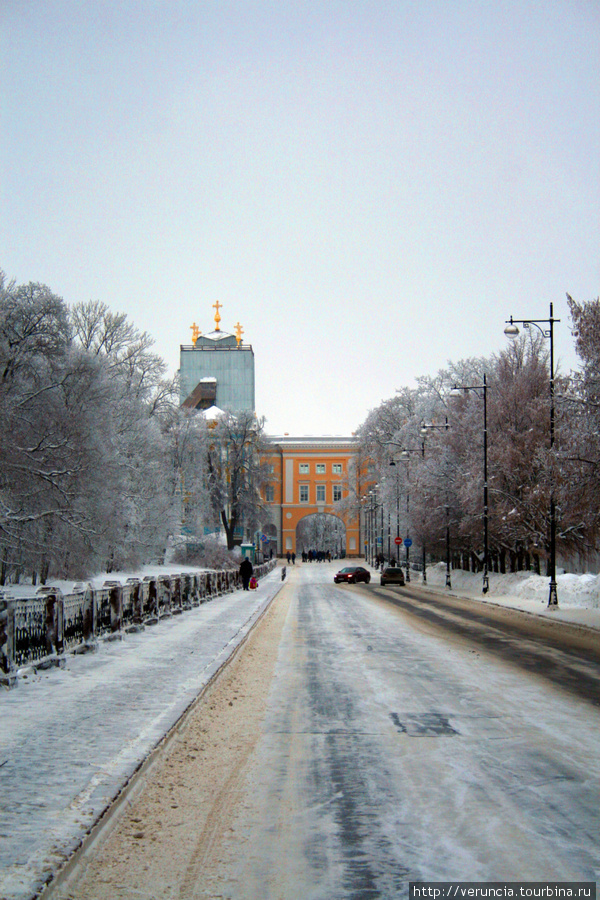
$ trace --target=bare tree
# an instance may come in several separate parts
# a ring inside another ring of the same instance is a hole
[[[263,433],[263,424],[252,411],[245,410],[235,413],[225,413],[213,422],[206,457],[207,487],[213,512],[219,519],[225,531],[228,549],[232,549],[239,540],[238,535],[242,529],[250,536],[257,530],[264,508],[261,493],[269,482],[270,477],[266,457],[267,448]]]

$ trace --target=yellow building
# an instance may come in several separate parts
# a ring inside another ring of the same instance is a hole
[[[272,479],[265,496],[266,515],[261,523],[262,531],[245,538],[256,543],[257,549],[262,538],[262,551],[284,555],[290,552],[299,555],[305,547],[298,544],[304,541],[302,524],[312,516],[326,514],[337,518],[334,528],[339,550],[349,557],[359,557],[362,551],[359,517],[353,514],[342,514],[335,504],[352,494],[355,499],[360,496],[359,486],[348,479],[358,477],[350,463],[357,451],[354,437],[294,437],[285,436],[266,437],[273,450],[267,457]],[[188,409],[210,411],[211,406],[226,410],[254,409],[254,355],[251,346],[242,341],[243,327],[237,322],[234,335],[221,331],[220,326],[222,305],[217,301],[214,305],[214,331],[203,335],[195,322],[191,327],[193,344],[180,347],[181,405]],[[315,546],[310,549],[328,549]]]
[[[308,547],[299,546],[299,524],[308,517],[322,513],[338,517],[341,548],[349,558],[361,556],[361,542],[359,518],[353,515],[342,517],[335,505],[338,501],[348,497],[349,491],[360,497],[359,486],[349,482],[349,478],[357,478],[349,464],[356,454],[356,440],[351,437],[293,437],[286,435],[268,437],[274,450],[268,459],[273,477],[265,498],[267,507],[271,512],[270,522],[265,522],[263,532],[268,541],[266,549],[271,548],[280,555],[291,553],[299,554]]]

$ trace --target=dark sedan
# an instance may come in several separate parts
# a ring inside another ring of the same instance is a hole
[[[381,585],[393,584],[403,586],[405,585],[405,579],[403,570],[399,567],[388,567],[383,570],[380,577],[380,581]]]
[[[334,577],[334,583],[352,583],[363,582],[368,584],[371,580],[371,576],[368,570],[360,566],[349,566],[341,569]]]

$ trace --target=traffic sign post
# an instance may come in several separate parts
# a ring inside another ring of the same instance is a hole
[[[408,536],[404,539],[403,543],[406,548],[406,581],[410,583],[410,572],[409,553],[409,549],[412,545],[412,539]]]

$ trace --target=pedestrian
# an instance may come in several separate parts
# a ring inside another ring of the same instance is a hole
[[[251,562],[248,557],[244,557],[240,565],[240,569],[239,570],[242,581],[243,587],[245,591],[249,590],[249,583],[253,573],[253,567]]]
[[[291,558],[291,553],[288,551],[286,556],[288,565],[290,564]]]
[[[292,565],[295,565],[295,561],[296,557],[295,551],[294,553],[293,551],[291,555]]]

